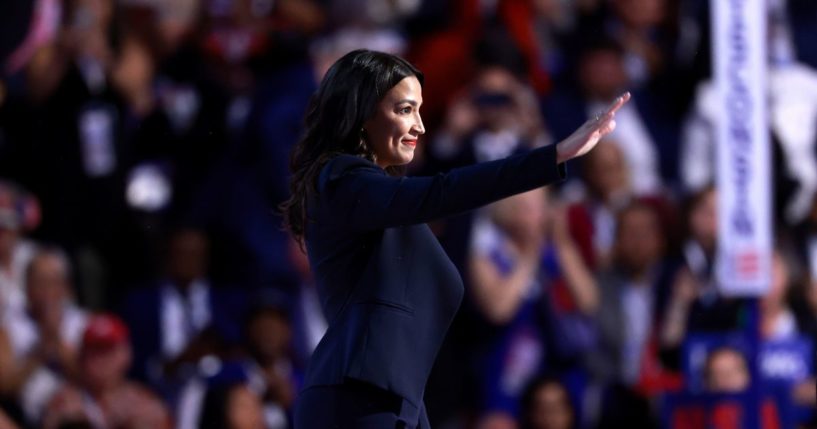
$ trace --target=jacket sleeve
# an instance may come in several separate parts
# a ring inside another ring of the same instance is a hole
[[[426,177],[390,177],[380,168],[367,160],[349,155],[341,155],[334,158],[323,168],[319,181],[319,192],[324,203],[328,205],[334,219],[355,230],[362,231],[422,223],[479,207],[506,197],[565,179],[565,164],[557,164],[555,144],[503,159],[473,165]]]

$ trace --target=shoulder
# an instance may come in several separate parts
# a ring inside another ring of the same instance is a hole
[[[332,182],[352,173],[371,173],[381,175],[386,175],[385,171],[372,162],[359,156],[344,154],[339,154],[328,161],[321,170],[318,181],[319,189]]]

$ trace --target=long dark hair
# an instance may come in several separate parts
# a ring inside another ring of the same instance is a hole
[[[305,132],[291,153],[290,164],[291,177],[290,186],[290,198],[279,206],[284,218],[284,225],[302,244],[307,220],[306,203],[309,195],[316,192],[316,180],[319,173],[328,160],[339,154],[350,154],[360,156],[374,162],[374,154],[371,147],[365,144],[362,128],[364,123],[375,114],[377,105],[389,90],[406,77],[415,76],[422,85],[424,79],[422,73],[406,60],[391,54],[366,50],[355,50],[345,55],[332,65],[324,77],[317,92],[312,96],[305,118]],[[399,170],[390,166],[386,171],[390,174],[397,174]]]

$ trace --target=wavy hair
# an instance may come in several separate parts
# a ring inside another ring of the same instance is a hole
[[[290,197],[279,206],[284,220],[284,225],[302,245],[308,220],[306,206],[309,196],[317,193],[316,180],[323,166],[332,158],[340,154],[351,154],[375,161],[373,150],[365,142],[362,128],[364,123],[374,115],[378,104],[390,89],[407,77],[415,76],[422,85],[424,80],[423,74],[409,62],[395,55],[367,50],[355,50],[343,56],[330,67],[316,92],[311,98],[305,117],[305,128],[301,139],[293,149],[290,159]],[[388,166],[387,173],[393,175],[399,174],[403,169]]]

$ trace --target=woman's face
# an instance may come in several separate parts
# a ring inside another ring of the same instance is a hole
[[[412,160],[419,136],[426,133],[418,110],[422,104],[421,84],[416,77],[412,76],[403,79],[389,91],[377,105],[375,113],[364,125],[364,139],[374,152],[377,164],[382,168],[406,164]]]

